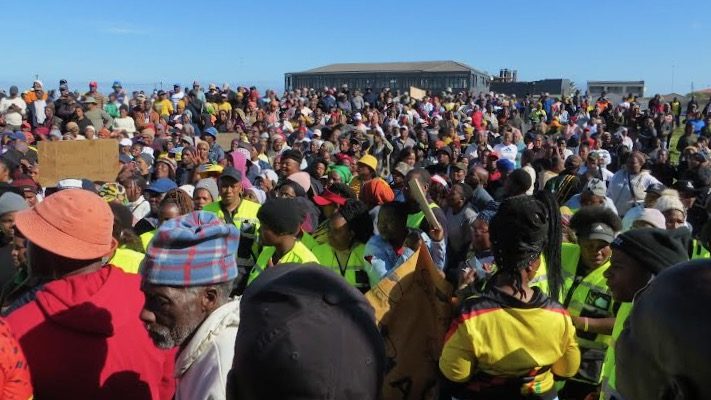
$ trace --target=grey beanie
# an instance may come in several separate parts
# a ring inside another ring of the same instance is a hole
[[[217,201],[219,194],[217,184],[215,180],[210,178],[205,178],[200,180],[199,180],[195,187],[194,193],[199,189],[205,189],[211,194],[213,201]]]
[[[13,212],[20,211],[28,208],[26,200],[21,196],[13,192],[6,192],[0,196],[0,216],[8,213]]]

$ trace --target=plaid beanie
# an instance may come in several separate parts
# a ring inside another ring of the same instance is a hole
[[[232,225],[224,224],[216,215],[207,212],[197,211],[164,222],[156,232],[146,251],[146,255],[141,266],[141,271],[144,281],[157,285],[182,286],[197,286],[228,282],[237,277],[236,254],[239,242],[239,231]]]
[[[638,261],[639,265],[655,275],[664,269],[685,261],[689,260],[688,252],[691,233],[687,228],[683,227],[672,230],[668,230],[653,228],[644,228],[627,231],[617,236],[611,245],[613,250],[621,250],[632,258]]]

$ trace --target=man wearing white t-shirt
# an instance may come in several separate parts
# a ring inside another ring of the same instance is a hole
[[[513,133],[509,130],[505,130],[503,136],[502,143],[498,144],[494,147],[494,151],[498,154],[500,158],[504,158],[509,160],[515,163],[518,151],[518,147],[513,143]]]

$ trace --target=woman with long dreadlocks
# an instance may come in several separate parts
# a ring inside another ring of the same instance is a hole
[[[539,288],[529,286],[541,263],[541,256],[551,235],[550,220],[556,209],[549,210],[544,203],[531,196],[522,195],[509,198],[502,203],[490,224],[490,237],[497,270],[485,287],[482,294],[469,297],[462,303],[458,318],[453,323],[446,337],[443,351],[439,361],[440,369],[446,379],[444,386],[456,399],[555,399],[557,395],[553,377],[571,377],[577,372],[580,361],[580,354],[575,337],[575,330],[570,317],[561,304],[549,297]]]

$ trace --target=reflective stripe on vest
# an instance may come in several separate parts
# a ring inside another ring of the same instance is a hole
[[[622,302],[618,311],[612,334],[610,345],[607,350],[603,367],[601,393],[600,399],[608,400],[615,399],[621,399],[623,398],[616,390],[615,345],[617,340],[632,309],[633,304],[629,302]]]
[[[711,254],[698,240],[694,239],[692,242],[692,251],[690,255],[691,260],[692,259],[700,259],[711,258]]]
[[[574,281],[575,274],[580,254],[580,247],[576,244],[564,242],[561,249],[561,260],[562,276],[563,280],[560,295],[557,301],[561,303],[565,300],[565,295],[572,285]],[[541,263],[533,279],[530,283],[531,286],[539,287],[544,293],[549,294],[549,289],[547,273],[547,263],[543,253],[540,258]]]
[[[598,318],[606,318],[615,317],[612,308],[613,303],[611,293],[606,283],[606,278],[602,275],[610,266],[609,260],[600,266],[583,278],[573,289],[572,296],[569,292],[565,297],[570,299],[565,305],[571,316]],[[588,334],[583,332],[578,332],[578,341],[581,347],[600,349],[606,349],[611,339],[609,335],[596,334],[594,340],[586,339],[580,336]]]
[[[310,250],[299,241],[296,241],[293,248],[288,252],[282,256],[276,264],[293,263],[299,263],[318,262],[316,258]],[[248,285],[261,274],[266,268],[276,249],[272,246],[265,246],[259,256],[255,264],[250,273],[248,280]]]
[[[318,260],[319,264],[329,268],[346,279],[350,285],[358,289],[362,292],[367,291],[370,287],[368,275],[365,269],[367,262],[364,257],[365,245],[360,243],[351,249],[351,250],[344,269],[339,263],[335,250],[328,244],[322,244],[318,245],[311,250]]]
[[[608,288],[603,274],[610,266],[609,260],[575,283],[568,290],[564,304],[571,316],[594,318],[609,318],[614,316],[612,295]],[[599,384],[604,363],[605,354],[611,340],[611,336],[578,330],[576,334],[581,354],[581,366],[577,375],[570,379],[593,384]]]
[[[155,235],[156,231],[157,230],[153,230],[144,233],[139,236],[139,238],[143,246],[145,252],[146,250],[147,252],[148,246]]]
[[[424,212],[420,211],[413,214],[409,214],[407,218],[407,222],[406,227],[413,229],[418,229],[422,222],[425,217]],[[435,209],[440,207],[435,203],[428,204],[430,209]]]

